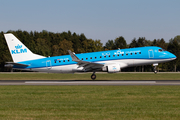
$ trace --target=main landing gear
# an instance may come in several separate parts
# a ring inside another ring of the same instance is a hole
[[[91,79],[94,80],[96,79],[96,76],[94,71],[92,75],[91,74]]]

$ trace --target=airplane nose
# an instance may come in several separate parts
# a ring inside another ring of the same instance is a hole
[[[172,59],[176,59],[177,58],[174,54],[170,53],[172,54],[169,54],[169,58]]]

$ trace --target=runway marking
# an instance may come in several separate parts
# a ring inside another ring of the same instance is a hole
[[[159,80],[131,80],[125,81],[127,80],[116,80],[118,81],[114,80],[115,81],[107,80],[102,81],[98,80],[100,81],[81,80],[83,81],[79,80],[68,80],[70,81],[62,80],[45,80],[41,81],[41,80],[36,81],[32,80],[2,80],[1,82],[0,80],[0,85],[103,85],[101,86],[106,85],[104,86],[108,85],[113,86],[111,85],[115,86],[128,85],[180,85],[180,80],[161,80],[163,81]]]
[[[157,82],[155,81],[116,81],[112,82],[104,81],[100,82],[102,81],[83,81],[73,82],[69,81],[65,82],[55,82],[51,81],[53,82],[45,81],[27,81],[24,83],[29,84],[154,84]]]

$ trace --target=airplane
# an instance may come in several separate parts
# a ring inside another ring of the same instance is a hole
[[[150,46],[133,48],[121,49],[104,51],[87,53],[76,54],[69,50],[68,49],[69,55],[55,56],[51,57],[47,57],[39,55],[33,53],[19,40],[11,33],[6,33],[8,34],[4,34],[9,50],[13,60],[13,62],[6,62],[6,67],[11,67],[14,69],[33,71],[45,72],[52,73],[64,73],[85,72],[93,72],[92,76],[91,74],[91,79],[94,80],[96,79],[96,74],[94,73],[99,71],[111,73],[116,73],[121,71],[121,69],[128,67],[145,65],[149,65],[153,64],[154,68],[154,73],[158,73],[157,72],[156,66],[158,66],[158,63],[162,63],[174,60],[177,59],[175,55],[159,47],[154,46]]]

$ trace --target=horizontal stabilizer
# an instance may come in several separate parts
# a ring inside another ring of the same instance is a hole
[[[6,62],[5,68],[6,67],[13,67],[14,65],[18,67],[28,67],[30,65],[17,63],[11,62]]]

